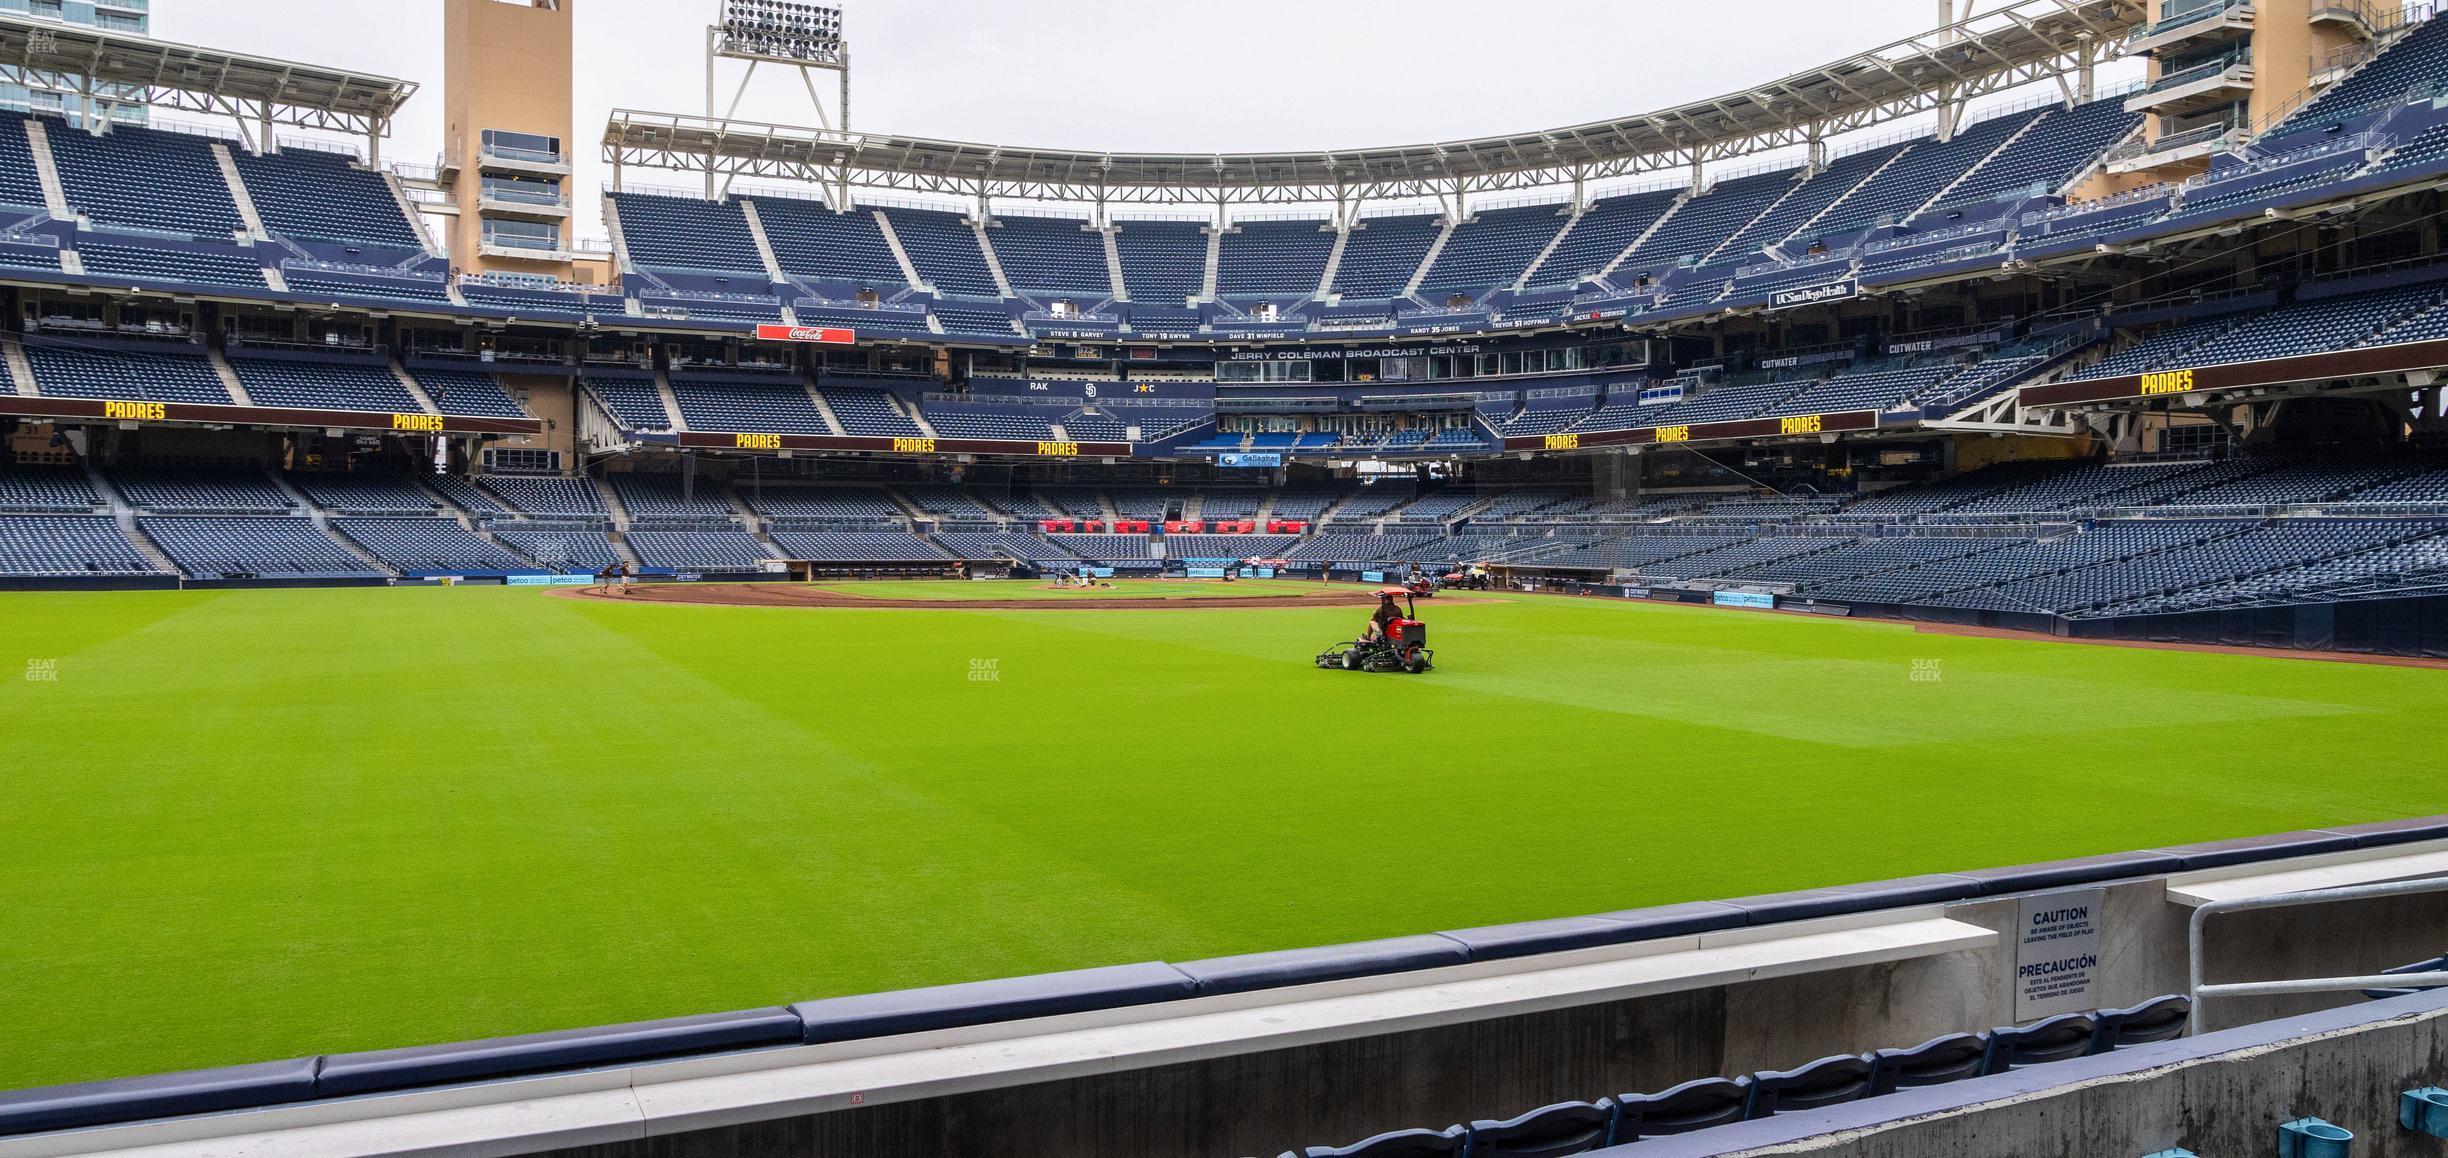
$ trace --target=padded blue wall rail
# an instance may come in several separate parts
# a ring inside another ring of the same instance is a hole
[[[2078,858],[2063,861],[1467,929],[1334,946],[1256,953],[1177,963],[1150,962],[801,1002],[792,1005],[475,1041],[324,1056],[0,1093],[0,1136],[96,1126],[550,1072],[602,1068],[695,1055],[855,1040],[1370,976],[1909,906],[1951,902],[2259,861],[2448,838],[2448,815]],[[2092,1029],[2047,1022],[2020,1030],[2002,1045],[1994,1033],[1980,1045],[1991,1051],[2010,1048],[2028,1058],[2076,1043],[2057,1039]],[[1959,1042],[1929,1065],[1971,1064]],[[2013,1058],[1982,1058],[1981,1065],[2015,1064]]]

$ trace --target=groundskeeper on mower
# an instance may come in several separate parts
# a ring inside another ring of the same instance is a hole
[[[1382,634],[1353,641],[1338,643],[1316,657],[1316,665],[1322,669],[1353,671],[1425,673],[1433,667],[1433,651],[1427,647],[1426,625],[1417,618],[1415,596],[1403,587],[1387,587],[1379,590],[1379,596],[1405,600],[1403,615],[1385,623]]]

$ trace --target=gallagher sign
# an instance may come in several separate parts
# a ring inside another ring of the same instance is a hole
[[[758,324],[756,336],[759,340],[766,341],[829,344],[855,344],[855,330],[847,328],[794,326],[778,324]]]

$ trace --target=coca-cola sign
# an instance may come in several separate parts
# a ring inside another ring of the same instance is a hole
[[[849,328],[797,326],[778,324],[760,324],[757,328],[757,339],[765,341],[830,344],[855,344],[855,331]]]

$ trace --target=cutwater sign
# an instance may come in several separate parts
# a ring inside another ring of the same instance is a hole
[[[1851,279],[1842,281],[1778,291],[1772,294],[1769,303],[1771,309],[1781,309],[1849,299],[1859,295],[1859,283]]]
[[[2020,1021],[2095,1008],[2101,944],[2101,906],[2104,890],[2088,889],[2026,897],[2020,902],[2015,979],[2015,1019]]]

